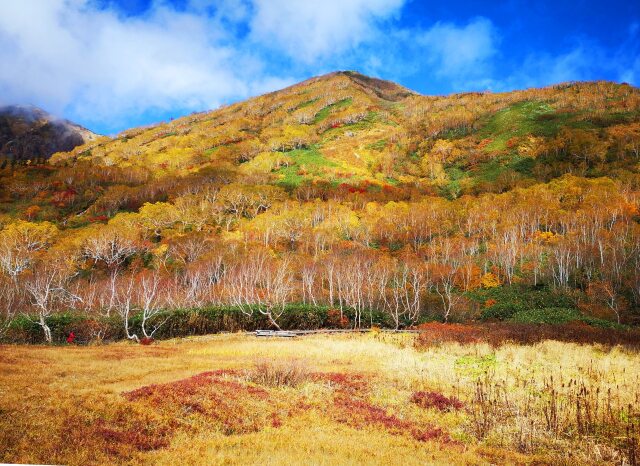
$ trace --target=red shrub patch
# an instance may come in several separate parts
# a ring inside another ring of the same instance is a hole
[[[124,445],[139,451],[150,451],[166,447],[169,443],[164,437],[154,433],[147,433],[145,426],[138,426],[125,430],[118,430],[110,427],[106,427],[103,422],[97,422],[97,432],[107,443],[107,451],[113,454],[119,453],[117,446]]]
[[[480,341],[481,337],[480,333],[477,328],[469,325],[453,324],[447,324],[435,322],[425,323],[417,327],[421,332],[417,338],[416,345],[425,347],[437,345],[446,342],[455,341],[461,344],[468,344]]]
[[[625,330],[595,327],[579,322],[572,322],[560,325],[542,324],[522,324],[507,322],[460,325],[462,324],[446,324],[433,322],[417,326],[421,332],[415,341],[416,348],[424,348],[438,345],[445,342],[457,342],[461,344],[467,344],[477,342],[485,342],[495,347],[511,342],[521,344],[533,344],[547,340],[555,340],[567,342],[591,344],[598,343],[608,346],[620,345],[631,348],[640,348],[640,333],[639,329]]]
[[[181,419],[191,415],[203,416],[219,425],[225,434],[255,432],[260,430],[272,421],[273,412],[268,402],[269,394],[265,389],[251,386],[229,377],[239,375],[234,371],[215,371],[202,373],[186,379],[171,383],[146,386],[123,394],[129,401],[144,402],[153,408]]]
[[[275,428],[278,428],[282,426],[282,421],[278,415],[276,414],[278,413],[272,413],[271,416],[271,426]]]
[[[141,345],[151,345],[154,341],[154,339],[149,337],[145,337],[141,339],[140,342]]]
[[[180,396],[189,395],[195,395],[200,391],[208,389],[215,385],[226,385],[236,389],[248,388],[235,381],[223,379],[221,377],[237,375],[237,371],[225,370],[218,370],[198,374],[189,378],[169,383],[148,385],[132,391],[123,393],[124,397],[131,401],[142,399],[153,399],[157,401],[176,395]],[[263,393],[268,396],[265,390],[259,388],[249,387],[253,391]]]
[[[421,426],[410,420],[404,420],[380,407],[372,404],[364,399],[365,394],[369,391],[369,382],[365,376],[361,374],[331,373],[316,373],[311,376],[315,381],[328,383],[336,388],[333,403],[333,409],[326,410],[335,421],[360,429],[369,426],[375,426],[383,428],[393,435],[408,435],[419,441],[425,441],[437,439],[446,442],[450,441],[449,436],[439,428]]]
[[[478,148],[481,149],[485,147],[493,141],[492,139],[484,138],[486,139],[482,139],[478,144]]]
[[[128,406],[118,405],[111,407],[108,412],[102,412],[95,418],[96,412],[89,412],[94,407],[79,400],[76,411],[65,410],[64,421],[61,427],[58,447],[66,458],[81,451],[90,451],[95,459],[91,463],[111,463],[117,464],[129,462],[139,452],[161,449],[169,445],[171,435],[175,427],[165,419],[155,416],[151,413],[143,413]],[[108,462],[103,455],[107,454],[112,458]]]
[[[333,401],[338,412],[335,416],[335,420],[353,427],[358,428],[375,425],[383,428],[393,435],[409,435],[419,441],[425,441],[439,439],[446,442],[450,441],[449,436],[439,428],[429,427],[425,429],[411,421],[403,420],[392,414],[388,414],[383,408],[373,405],[363,400],[343,396],[339,396]]]
[[[330,309],[327,314],[327,326],[331,328],[348,328],[350,324],[348,317],[343,314],[337,309]]]
[[[423,408],[434,408],[443,412],[463,409],[464,405],[461,401],[454,397],[447,397],[437,392],[428,392],[420,391],[413,394],[411,400],[413,403]]]
[[[369,385],[367,381],[363,375],[359,374],[333,373],[317,373],[312,375],[312,379],[318,382],[328,382],[330,385],[335,386],[337,391],[341,393],[354,394],[361,394],[368,389]]]
[[[434,440],[440,440],[446,443],[452,442],[450,438],[441,428],[435,427],[430,429],[424,430],[419,430],[415,429],[412,431],[412,435],[417,441],[424,442]]]
[[[105,335],[109,327],[103,322],[93,319],[85,319],[79,322],[75,322],[65,327],[65,330],[68,334],[67,343],[86,344],[92,341],[101,340]]]

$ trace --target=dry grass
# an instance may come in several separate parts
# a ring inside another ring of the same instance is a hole
[[[412,335],[370,334],[360,335],[311,336],[290,340],[262,340],[243,335],[224,335],[167,341],[144,347],[125,343],[92,347],[3,346],[0,351],[0,462],[88,464],[203,464],[363,464],[630,464],[632,455],[637,453],[636,406],[640,406],[640,354],[626,349],[548,341],[528,346],[508,344],[495,348],[483,343],[447,343],[417,351]]]
[[[302,361],[293,359],[279,361],[263,360],[256,362],[254,367],[247,373],[247,379],[251,382],[258,384],[274,387],[296,387],[300,385],[305,381],[309,379],[309,371]]]

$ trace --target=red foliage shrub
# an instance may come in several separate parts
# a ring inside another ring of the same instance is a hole
[[[340,396],[335,399],[335,405],[338,409],[339,413],[336,417],[339,422],[343,422],[355,427],[362,427],[374,424],[381,425],[386,429],[395,433],[401,433],[404,431],[410,431],[412,426],[410,422],[399,419],[396,415],[389,414],[382,408],[373,405],[360,399],[344,396]]]
[[[130,410],[125,407],[116,407],[97,419],[79,400],[78,412],[68,413],[61,427],[58,447],[61,451],[76,452],[82,449],[95,453],[97,458],[101,458],[100,453],[105,453],[112,457],[110,463],[114,463],[114,457],[120,459],[116,463],[127,463],[139,452],[160,449],[169,445],[169,441],[173,428],[162,419],[149,415]],[[99,463],[105,463],[104,457],[92,462]]]
[[[350,324],[348,317],[343,314],[337,309],[330,309],[327,314],[327,320],[326,325],[330,328],[349,328]]]
[[[271,416],[271,426],[275,428],[278,428],[282,426],[282,421],[278,415],[276,414],[278,413],[272,413]]]
[[[421,331],[415,344],[419,347],[425,347],[434,346],[446,342],[457,342],[461,344],[468,344],[477,342],[481,340],[481,335],[477,328],[469,325],[453,324],[446,324],[435,322],[432,322],[420,325],[416,328]]]
[[[139,451],[149,451],[159,449],[168,446],[169,442],[162,436],[157,435],[157,433],[147,433],[145,426],[138,426],[125,430],[119,430],[109,427],[104,426],[104,422],[99,421],[97,425],[98,433],[107,443],[107,449],[110,453],[115,454],[119,453],[116,446],[123,445],[134,448]]]
[[[109,329],[108,324],[92,318],[88,318],[80,321],[72,322],[63,329],[68,336],[67,339],[67,343],[83,344],[87,344],[93,341],[100,341],[106,336]]]
[[[151,345],[154,341],[154,339],[149,337],[145,337],[141,339],[140,342],[141,345]]]
[[[448,435],[439,428],[429,427],[425,429],[419,426],[414,422],[400,419],[396,415],[387,413],[385,409],[371,404],[363,400],[345,396],[339,396],[333,401],[338,413],[334,415],[336,421],[343,423],[356,428],[361,428],[374,425],[383,428],[393,435],[409,435],[419,441],[425,441],[439,439],[447,442],[450,440]]]
[[[464,405],[461,401],[454,397],[447,397],[440,393],[436,392],[428,392],[421,391],[413,393],[411,400],[413,403],[423,408],[434,408],[442,412],[462,409]]]
[[[516,147],[518,144],[520,139],[517,137],[515,136],[507,140],[506,145],[506,147],[510,149]]]
[[[412,432],[412,437],[418,441],[423,442],[435,440],[439,440],[445,443],[449,443],[451,440],[449,436],[441,428],[435,427],[430,429],[424,430],[414,429]]]
[[[129,401],[142,402],[157,410],[173,415],[183,417],[187,415],[203,416],[219,425],[225,434],[257,432],[273,421],[272,417],[274,413],[268,401],[269,393],[261,387],[255,387],[229,377],[239,377],[240,374],[234,371],[214,371],[202,373],[186,379],[166,384],[149,385],[123,394]]]
[[[353,394],[362,393],[369,388],[369,383],[363,375],[359,374],[331,373],[316,373],[311,375],[312,380],[319,382],[326,382],[335,387],[337,392],[345,394]]]
[[[333,409],[327,411],[334,420],[358,429],[373,426],[381,427],[393,435],[408,435],[419,441],[438,440],[449,442],[450,437],[439,428],[421,426],[412,421],[402,419],[395,415],[387,412],[384,408],[374,405],[363,399],[369,389],[370,384],[367,378],[361,374],[331,373],[317,373],[312,375],[313,379],[320,382],[327,382],[336,388],[333,403]]]
[[[482,149],[492,142],[494,140],[487,138],[483,139],[478,143],[478,149]]]
[[[528,345],[547,340],[553,340],[583,344],[591,344],[596,343],[611,347],[618,345],[630,348],[640,348],[640,329],[626,330],[596,327],[580,322],[572,322],[560,325],[542,324],[521,324],[504,322],[500,323],[473,324],[467,325],[434,323],[422,324],[416,328],[421,331],[415,342],[416,348],[426,348],[446,342],[457,342],[461,344],[467,344],[477,342],[485,342],[493,346],[497,347],[509,342]]]
[[[211,387],[215,385],[222,385],[229,386],[234,389],[239,389],[246,388],[253,393],[258,393],[268,395],[264,389],[253,387],[245,387],[233,380],[222,379],[222,377],[229,376],[238,375],[237,371],[227,370],[219,370],[215,371],[204,372],[188,378],[174,382],[163,384],[154,384],[142,387],[132,391],[123,393],[123,396],[130,401],[142,399],[154,399],[160,402],[168,397],[176,396],[178,398],[184,395],[194,395],[200,391]]]
[[[639,329],[623,330],[595,327],[582,322],[570,322],[562,325],[540,324],[522,324],[502,323],[488,324],[483,326],[484,339],[493,346],[499,346],[507,342],[512,342],[522,344],[533,344],[547,340],[554,340],[582,344],[591,344],[596,343],[611,347],[619,345],[631,348],[640,348],[640,333]]]
[[[60,207],[65,207],[69,203],[74,202],[77,193],[72,187],[63,191],[59,191],[52,193],[52,203]]]

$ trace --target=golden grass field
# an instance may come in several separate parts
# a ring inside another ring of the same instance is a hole
[[[633,464],[637,449],[638,431],[632,429],[640,402],[640,356],[631,350],[548,341],[532,346],[506,344],[496,349],[484,344],[460,345],[455,342],[416,350],[413,335],[371,332],[363,335],[318,335],[286,339],[260,339],[243,333],[163,341],[150,346],[121,343],[86,347],[0,346],[0,461],[57,464],[576,464]]]

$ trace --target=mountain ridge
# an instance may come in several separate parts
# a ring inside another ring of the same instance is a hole
[[[354,184],[365,182],[377,184],[394,183],[423,184],[430,190],[454,196],[485,190],[503,172],[509,190],[524,178],[531,178],[532,165],[544,165],[544,160],[530,155],[544,152],[562,130],[587,131],[589,137],[613,127],[632,123],[638,119],[640,92],[629,85],[604,82],[565,83],[544,88],[498,93],[460,93],[447,96],[423,96],[394,83],[348,71],[339,71],[311,78],[283,89],[206,112],[189,115],[155,126],[129,129],[112,138],[100,138],[53,157],[53,164],[63,164],[73,160],[90,160],[94,163],[148,169],[153,177],[186,176],[207,168],[225,168],[239,177],[258,176],[265,181],[292,187],[315,181]]]
[[[4,157],[15,162],[39,159],[46,159],[56,152],[71,150],[75,147],[95,139],[97,135],[82,126],[65,119],[58,118],[39,108],[31,105],[9,105],[0,107],[0,157]]]

